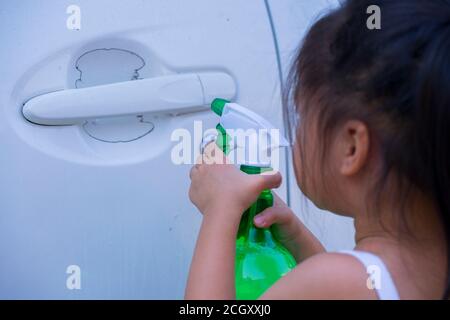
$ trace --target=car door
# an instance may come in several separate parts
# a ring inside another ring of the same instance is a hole
[[[282,128],[279,76],[273,35],[266,5],[264,1],[156,0],[105,1],[41,1],[6,1],[0,10],[0,38],[2,42],[0,53],[0,147],[0,298],[117,299],[151,299],[182,298],[190,262],[201,217],[188,198],[190,163],[180,164],[173,160],[173,147],[179,143],[176,132],[189,133],[192,156],[199,147],[202,137],[194,123],[201,123],[204,129],[213,127],[218,119],[204,107],[215,96],[223,96],[253,109]],[[132,108],[147,98],[144,110]],[[278,193],[285,197],[286,188],[284,184]]]

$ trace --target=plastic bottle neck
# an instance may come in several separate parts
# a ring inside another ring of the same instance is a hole
[[[262,211],[267,208],[273,206],[273,195],[270,189],[266,189],[261,192],[256,202],[252,204],[250,208],[246,210],[242,217],[238,233],[238,238],[242,237],[249,242],[260,243],[264,242],[265,244],[270,246],[274,245],[273,240],[271,233],[269,229],[262,229],[255,226],[253,221],[255,216]],[[261,167],[245,165],[240,166],[241,171],[245,172],[248,174],[260,174],[263,172],[273,170],[269,167]]]

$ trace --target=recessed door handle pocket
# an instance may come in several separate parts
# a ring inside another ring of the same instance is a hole
[[[25,103],[22,110],[24,117],[35,124],[48,125],[70,125],[82,123],[90,119],[96,119],[110,117],[150,114],[182,114],[196,111],[205,110],[215,97],[220,97],[231,100],[236,94],[236,85],[234,79],[226,73],[220,72],[194,73],[170,75],[152,78],[115,83],[79,89],[69,89],[43,94],[32,98]]]

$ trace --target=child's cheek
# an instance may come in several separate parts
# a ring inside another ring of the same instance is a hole
[[[317,196],[316,184],[320,173],[320,159],[316,159],[318,154],[314,147],[316,140],[314,135],[309,134],[307,139],[302,139],[302,137],[297,137],[296,142],[293,146],[293,161],[295,174],[297,183],[303,194],[313,201]]]

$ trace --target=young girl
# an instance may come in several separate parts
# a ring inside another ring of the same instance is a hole
[[[263,294],[262,299],[446,299],[449,292],[450,178],[450,2],[446,0],[350,0],[314,24],[305,38],[291,74],[289,97],[294,101],[295,109],[289,114],[295,114],[293,158],[297,182],[303,193],[319,207],[354,219],[356,248],[352,251],[327,253],[322,245],[283,202],[277,197],[274,206],[257,215],[254,220],[256,226],[264,228],[271,227],[275,235],[296,258],[298,265]],[[281,174],[261,175],[246,175],[230,164],[197,164],[191,171],[190,199],[204,215],[189,275],[185,298],[190,299],[235,299],[234,271],[236,234],[242,213],[253,203],[262,190],[280,186]],[[367,8],[374,3],[381,8],[381,29],[370,30],[367,26]],[[374,289],[367,285],[367,268],[371,265],[379,266],[381,286]]]

